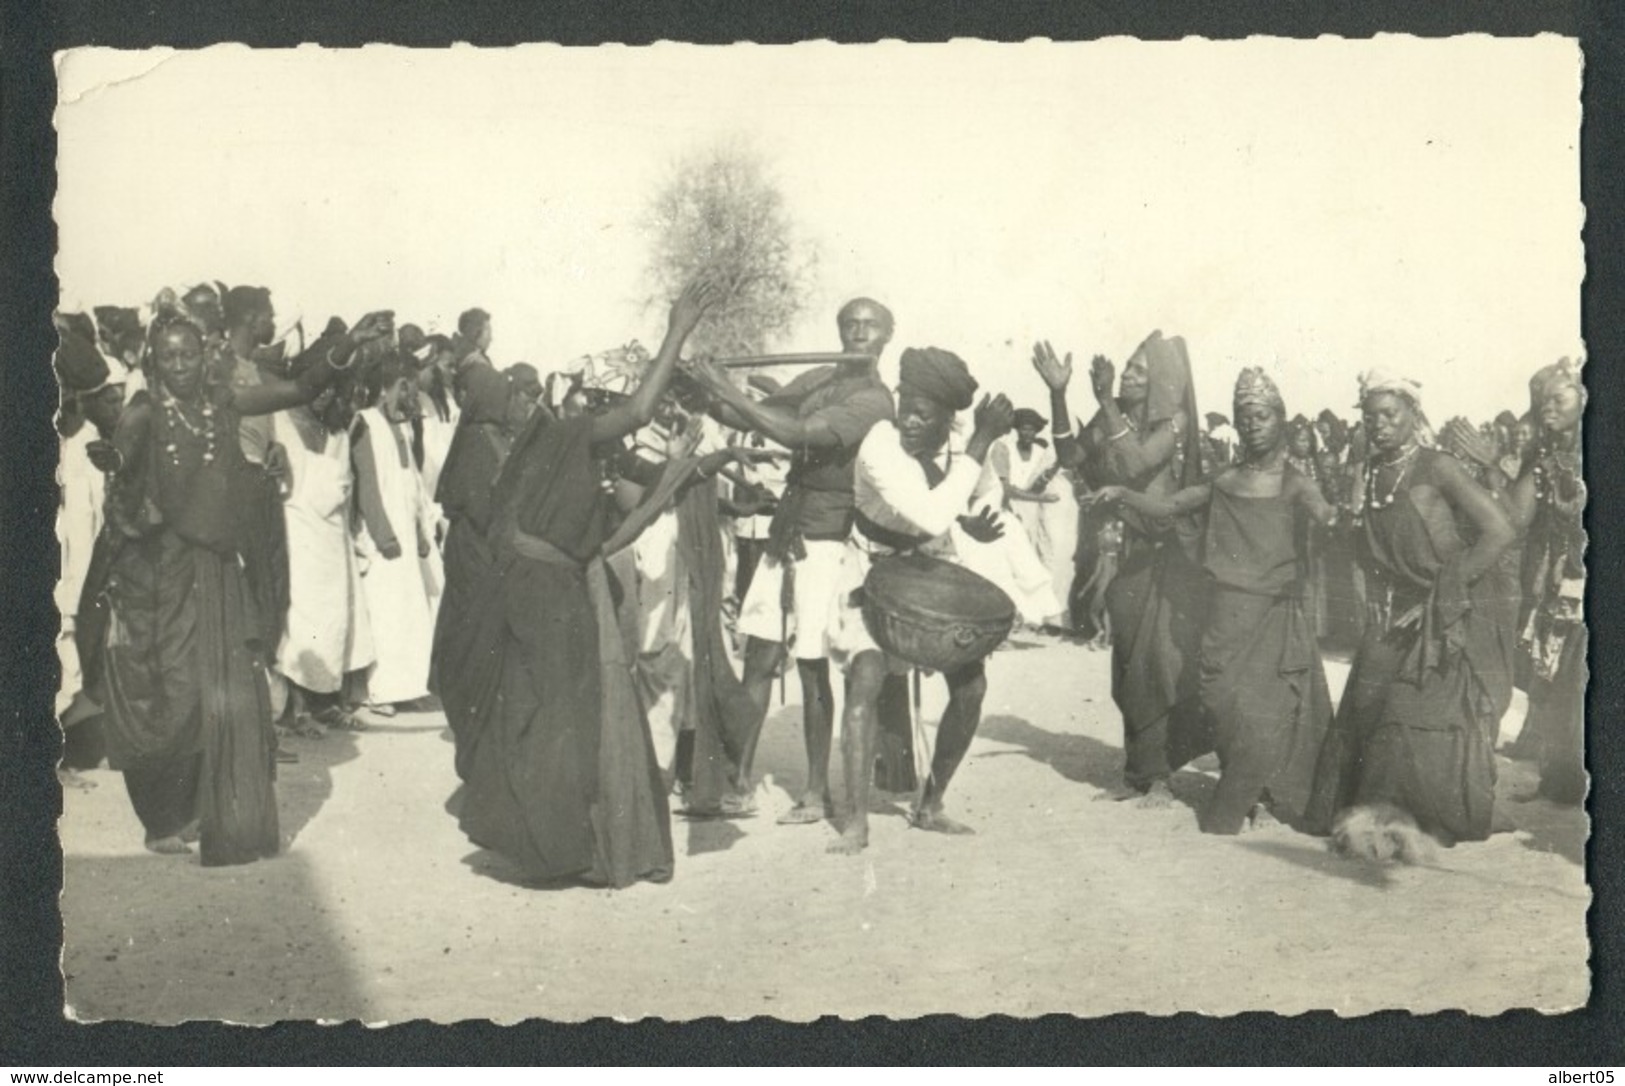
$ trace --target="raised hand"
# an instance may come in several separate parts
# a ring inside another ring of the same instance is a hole
[[[979,542],[990,543],[1003,537],[1005,530],[1001,519],[990,506],[985,505],[978,514],[958,517],[958,523],[969,537]]]
[[[1013,428],[1014,408],[1007,396],[999,394],[995,396],[984,396],[974,413],[974,427],[976,435],[982,437],[990,442],[1008,434]]]
[[[1116,382],[1115,368],[1112,362],[1104,356],[1096,355],[1092,360],[1090,370],[1091,388],[1098,402],[1112,398]]]
[[[1034,345],[1032,362],[1035,369],[1052,392],[1063,392],[1069,385],[1072,375],[1072,357],[1069,351],[1066,355],[1064,361],[1058,360],[1055,350],[1048,341],[1040,341]]]
[[[685,336],[692,332],[708,309],[722,300],[725,294],[723,286],[715,276],[702,275],[687,285],[671,305],[668,327],[670,333]]]

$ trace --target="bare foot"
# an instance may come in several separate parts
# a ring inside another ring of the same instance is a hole
[[[177,834],[159,838],[149,837],[145,838],[145,847],[150,851],[157,854],[165,855],[186,854],[192,851],[189,845]]]
[[[1168,809],[1174,804],[1174,797],[1166,781],[1159,780],[1153,783],[1138,801],[1135,806],[1144,809]]]
[[[184,842],[189,843],[193,843],[198,841],[200,837],[200,824],[198,820],[194,820],[180,830],[177,836]]]
[[[866,824],[858,824],[854,819],[837,840],[828,845],[826,851],[831,854],[856,855],[866,848],[868,841],[868,828]]]
[[[975,831],[970,827],[949,818],[939,810],[915,810],[910,817],[910,825],[919,829],[952,835],[972,835]]]

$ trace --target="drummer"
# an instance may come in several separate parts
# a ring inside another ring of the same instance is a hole
[[[915,552],[954,561],[954,536],[960,532],[983,543],[999,538],[1004,530],[992,508],[997,503],[998,480],[985,464],[990,446],[1012,428],[1013,408],[1005,396],[984,397],[975,414],[975,428],[962,455],[945,451],[956,413],[971,407],[977,386],[960,357],[936,348],[908,349],[901,355],[898,419],[876,424],[860,447],[855,469],[855,526],[846,545],[828,639],[830,656],[847,674],[842,743],[845,785],[840,838],[828,847],[831,852],[855,854],[867,846],[868,808],[880,692],[887,675],[906,670],[908,664],[885,655],[868,634],[855,596],[876,558]],[[914,802],[909,823],[918,828],[956,835],[973,831],[943,814],[943,796],[979,725],[986,680],[981,661],[945,675],[950,699],[939,727],[930,772]]]

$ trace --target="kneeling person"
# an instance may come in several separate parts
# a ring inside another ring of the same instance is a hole
[[[977,386],[962,360],[948,352],[930,348],[906,350],[901,357],[897,422],[876,423],[861,446],[855,465],[856,522],[844,553],[838,600],[829,636],[830,655],[846,673],[846,702],[843,718],[844,805],[842,835],[830,851],[855,853],[867,846],[869,789],[874,758],[878,698],[887,675],[908,665],[887,657],[870,637],[855,598],[875,560],[909,552],[954,560],[954,529],[985,543],[1003,533],[990,505],[973,517],[969,511],[977,496],[998,486],[984,466],[990,445],[1011,429],[1013,410],[1005,396],[985,397],[975,412],[975,429],[962,456],[945,452],[955,413],[971,406]],[[971,832],[942,813],[944,793],[979,724],[986,681],[980,661],[946,675],[950,700],[940,725],[929,777],[922,785],[909,820],[915,827],[949,833]]]

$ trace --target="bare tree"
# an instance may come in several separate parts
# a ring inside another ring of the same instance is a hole
[[[689,341],[694,352],[719,356],[761,354],[771,339],[788,331],[800,311],[817,262],[814,248],[797,237],[782,197],[759,152],[745,142],[725,141],[679,161],[651,204],[646,223],[653,243],[648,275],[651,290],[647,304],[663,307],[695,276],[705,272],[719,276],[727,289],[725,300],[709,313]]]

